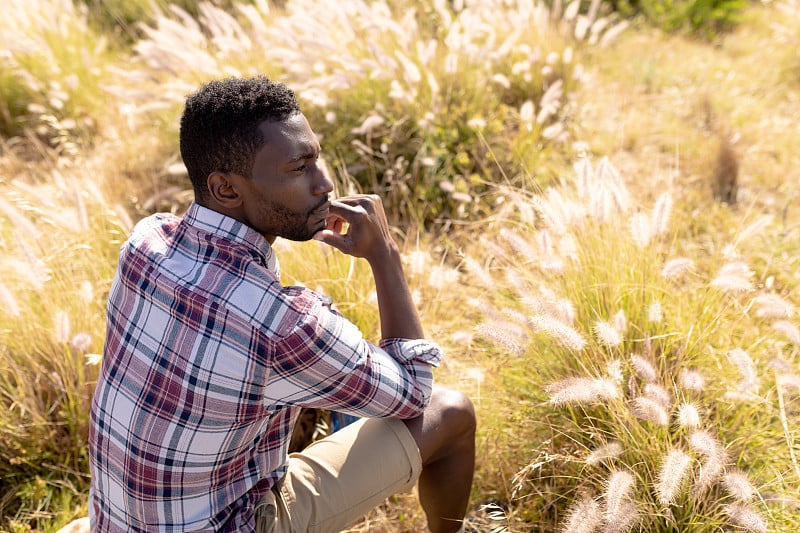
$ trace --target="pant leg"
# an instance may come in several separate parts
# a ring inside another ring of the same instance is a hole
[[[362,517],[392,494],[411,490],[419,477],[422,467],[419,449],[403,421],[395,419],[364,419],[348,426],[323,439],[317,441],[301,452],[290,455],[287,473],[278,490],[265,497],[257,508],[258,533],[337,533]]]

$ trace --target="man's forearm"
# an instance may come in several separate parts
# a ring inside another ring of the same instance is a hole
[[[381,325],[381,333],[383,338],[396,338],[417,339],[425,337],[423,331],[417,310],[405,277],[399,251],[393,246],[383,259],[373,259],[370,263],[375,281],[378,301]]]
[[[381,200],[377,195],[353,195],[331,202],[326,220],[327,227],[316,234],[315,238],[337,248],[343,252],[353,256],[365,258],[370,264],[374,277],[378,299],[382,335],[383,339],[394,338],[419,339],[423,337],[422,327],[403,270],[399,250],[392,236],[383,208]]]

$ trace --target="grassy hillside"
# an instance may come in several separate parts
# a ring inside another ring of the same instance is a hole
[[[734,27],[710,31],[665,33],[642,18],[623,19],[602,2],[535,2],[343,1],[330,11],[309,0],[200,3],[90,2],[11,0],[0,26],[0,481],[0,531],[52,531],[86,513],[88,405],[102,352],[105,301],[119,246],[136,219],[156,211],[181,212],[192,198],[177,149],[177,119],[184,95],[209,78],[260,72],[285,80],[298,91],[341,195],[354,190],[380,191],[389,207],[427,334],[445,347],[449,356],[436,378],[470,393],[479,412],[479,454],[473,501],[497,498],[510,502],[507,516],[484,525],[485,531],[800,531],[800,202],[797,189],[800,6],[792,0],[747,4]],[[341,310],[373,337],[379,335],[372,283],[365,265],[314,243],[278,243],[286,283],[301,283],[332,295]],[[351,531],[421,531],[423,519],[411,495],[394,498]]]

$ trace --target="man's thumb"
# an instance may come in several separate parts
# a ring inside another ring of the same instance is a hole
[[[312,238],[315,240],[322,242],[343,251],[342,248],[345,244],[345,240],[344,236],[340,235],[329,229],[323,229],[314,234]]]

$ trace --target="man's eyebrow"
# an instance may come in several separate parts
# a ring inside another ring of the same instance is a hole
[[[304,147],[302,152],[290,158],[286,163],[293,163],[301,161],[307,159],[312,159],[317,157],[320,152],[320,146],[312,147]]]

